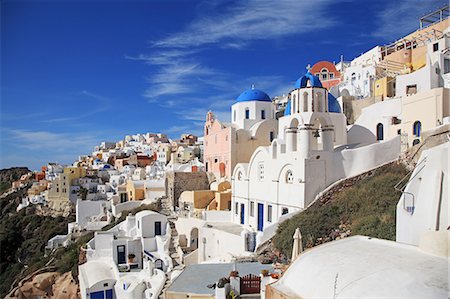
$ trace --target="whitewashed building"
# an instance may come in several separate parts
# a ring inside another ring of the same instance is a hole
[[[340,179],[356,175],[398,158],[400,150],[400,142],[399,138],[382,143],[376,143],[358,148],[358,144],[347,145],[346,119],[333,97],[329,97],[327,90],[323,88],[319,79],[308,72],[298,80],[294,89],[289,94],[290,100],[284,116],[279,119],[278,136],[269,147],[259,147],[253,154],[249,162],[238,164],[233,171],[232,182],[232,222],[260,232],[259,238],[263,237],[263,231],[270,226],[276,224],[281,216],[307,208],[313,201],[317,194],[333,183]]]
[[[87,245],[86,254],[87,262],[79,267],[80,294],[82,298],[158,298],[166,279],[164,272],[171,270],[173,266],[169,253],[170,231],[168,220],[164,215],[151,211],[145,210],[138,213],[134,216],[128,216],[125,220],[108,231],[96,233],[94,237]]]

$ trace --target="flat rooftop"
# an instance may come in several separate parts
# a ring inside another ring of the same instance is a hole
[[[223,231],[228,233],[233,234],[240,236],[243,230],[244,230],[243,226],[242,226],[238,224],[227,222],[207,222],[206,224],[205,222],[205,227],[212,228]]]
[[[168,289],[167,292],[173,292],[195,294],[215,295],[215,290],[207,287],[207,285],[213,284],[223,277],[228,277],[231,271],[233,271],[234,263],[219,263],[215,264],[198,264],[189,266],[179,275]],[[246,263],[236,263],[236,269],[241,277],[248,274],[260,275],[261,270],[266,269],[270,271],[273,269],[272,265],[265,265],[258,262],[250,262]]]

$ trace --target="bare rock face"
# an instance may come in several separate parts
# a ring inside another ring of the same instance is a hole
[[[71,272],[67,272],[61,275],[59,272],[46,272],[35,275],[29,279],[20,283],[18,288],[15,289],[8,295],[4,298],[38,298],[67,298],[71,299],[80,298],[77,284],[73,278]]]

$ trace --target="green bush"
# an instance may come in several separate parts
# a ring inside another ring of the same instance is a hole
[[[292,237],[297,227],[301,230],[304,249],[312,247],[334,239],[344,231],[350,230],[352,235],[364,235],[391,240],[395,239],[396,204],[402,194],[394,189],[394,185],[406,175],[407,171],[404,166],[396,163],[392,163],[376,170],[370,175],[358,181],[352,187],[344,187],[342,191],[331,194],[331,199],[324,203],[319,200],[306,210],[281,223],[273,240],[274,246],[289,258],[291,254],[293,241]],[[344,186],[345,182],[339,185]]]

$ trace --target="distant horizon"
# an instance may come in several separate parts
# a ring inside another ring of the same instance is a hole
[[[1,169],[24,165],[34,171],[51,161],[70,165],[80,155],[90,154],[95,146],[104,141],[117,141],[128,135],[144,132],[160,132],[174,138],[185,132],[201,136],[207,110],[212,110],[221,121],[229,121],[230,106],[236,97],[253,84],[273,97],[288,93],[299,76],[306,72],[305,66],[324,60],[338,62],[342,54],[347,62],[376,46],[390,43],[418,29],[420,17],[448,3],[436,0],[423,2],[416,0],[386,1],[327,0],[305,1],[288,0],[276,1],[173,1],[112,1],[88,2],[2,1],[1,6],[2,77],[1,88]]]

